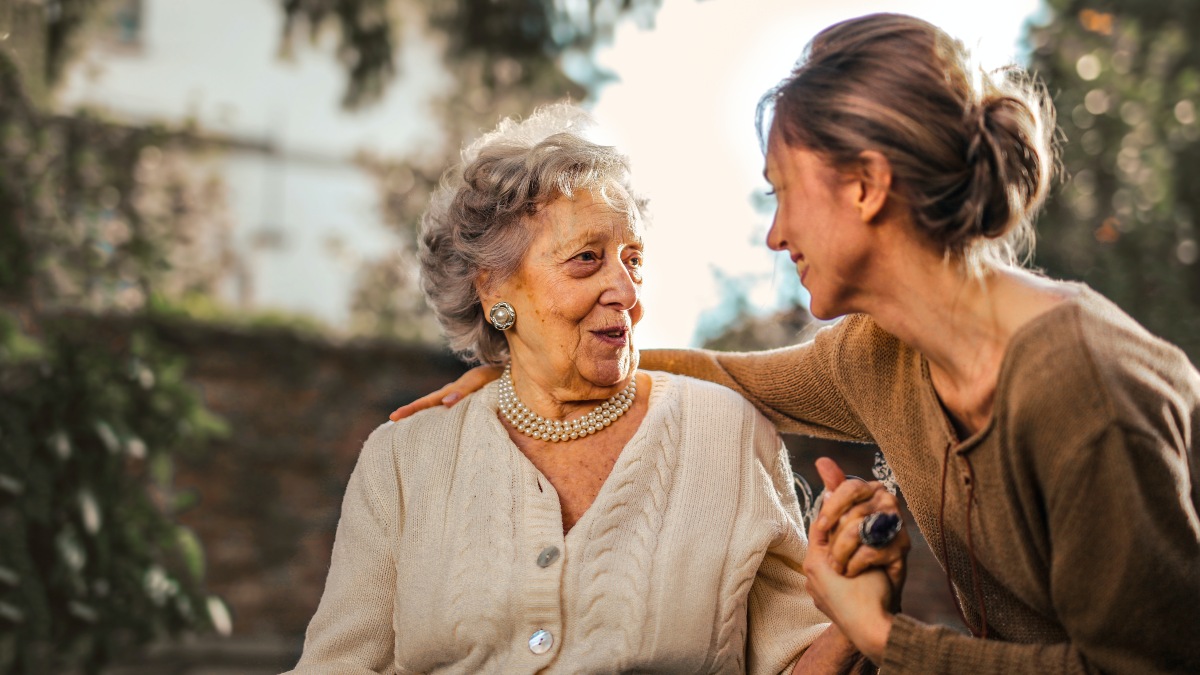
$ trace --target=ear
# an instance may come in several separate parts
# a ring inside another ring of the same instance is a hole
[[[494,290],[491,286],[491,278],[490,271],[485,270],[479,273],[475,281],[475,289],[478,296],[484,309],[485,314],[496,301],[492,296]]]
[[[872,150],[860,152],[860,165],[857,173],[858,193],[856,204],[864,223],[871,223],[880,215],[887,203],[892,183],[892,168],[890,162],[882,153]]]

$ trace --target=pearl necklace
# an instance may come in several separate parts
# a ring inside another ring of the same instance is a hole
[[[507,365],[500,381],[500,412],[521,433],[536,439],[553,442],[573,440],[593,434],[609,426],[630,408],[636,395],[636,377],[632,378],[626,388],[582,417],[571,421],[549,420],[533,412],[524,405],[516,395],[511,376],[511,366]]]

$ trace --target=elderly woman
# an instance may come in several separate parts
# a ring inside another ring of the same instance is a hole
[[[463,165],[449,172],[424,219],[421,252],[423,286],[453,348],[468,359],[505,366],[500,379],[452,409],[436,408],[379,428],[368,439],[348,484],[324,595],[308,630],[297,672],[780,672],[791,669],[827,625],[805,590],[801,566],[807,546],[786,452],[770,423],[729,389],[671,374],[639,372],[633,331],[641,316],[643,202],[631,191],[624,157],[579,135],[586,118],[571,107],[555,105],[518,124],[508,121],[466,150]],[[835,664],[854,658],[850,644],[833,630],[804,659]]]

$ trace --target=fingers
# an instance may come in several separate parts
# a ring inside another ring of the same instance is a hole
[[[823,482],[826,490],[831,492],[837,489],[846,479],[845,474],[837,463],[833,460],[827,457],[821,457],[816,460],[815,465],[819,475]]]
[[[810,548],[802,564],[802,569],[806,579],[806,588],[816,607],[824,613],[828,614],[828,609],[825,605],[825,593],[826,581],[831,571],[829,556],[819,549]]]
[[[450,408],[461,399],[486,385],[500,376],[503,371],[499,366],[478,366],[465,372],[459,379],[396,410],[389,415],[389,419],[396,422],[423,410],[442,405]]]
[[[895,575],[901,583],[904,560],[912,546],[907,531],[903,529],[885,546],[877,549],[863,544],[860,535],[860,527],[864,519],[874,512],[890,513],[900,515],[899,502],[897,498],[881,488],[869,500],[856,504],[844,513],[830,535],[829,553],[834,569],[847,576],[853,577],[872,567],[888,568],[893,567],[897,569]]]
[[[399,408],[390,414],[389,417],[392,421],[398,421],[423,410],[431,408],[443,404],[443,399],[447,398],[450,385],[440,389],[415,400],[414,401]]]
[[[866,517],[873,512],[878,510],[878,500],[873,498],[866,501],[857,503],[841,516],[830,535],[830,554],[833,561],[833,567],[840,573],[846,573],[849,560],[856,554],[859,549],[875,550],[862,544],[859,531],[859,526]]]
[[[906,531],[902,530],[893,541],[883,548],[877,549],[866,546],[858,546],[853,552],[844,566],[843,574],[848,577],[853,577],[872,567],[876,567],[890,570],[889,577],[898,576],[897,581],[903,581],[902,577],[908,552],[911,548],[911,542]]]
[[[885,491],[881,483],[877,482],[869,483],[859,480],[850,480],[842,482],[836,489],[831,491],[827,490],[823,497],[821,511],[816,522],[817,529],[826,531],[833,527],[849,509],[853,508],[857,503],[869,500],[878,492]]]
[[[828,529],[835,519],[822,517],[826,512],[825,500],[846,482],[845,474],[835,461],[826,457],[816,459],[815,466],[824,485],[825,489],[818,501],[821,505],[817,518],[810,527],[809,534],[810,545],[823,546],[828,542]]]

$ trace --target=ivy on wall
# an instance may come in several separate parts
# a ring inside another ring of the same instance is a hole
[[[170,228],[187,210],[159,209],[139,171],[148,152],[166,139],[160,130],[124,128],[84,116],[65,118],[46,114],[28,101],[15,65],[0,51],[0,437],[0,672],[35,673],[81,670],[92,674],[133,645],[182,631],[228,627],[228,615],[220,601],[203,593],[204,558],[198,540],[175,522],[174,515],[187,505],[187,496],[172,493],[172,462],[177,453],[196,452],[222,427],[183,380],[183,363],[142,329],[120,339],[106,339],[71,317],[73,312],[140,312],[169,267],[177,233]]]

